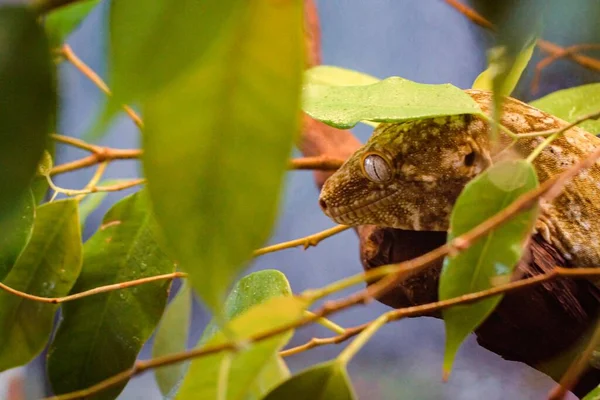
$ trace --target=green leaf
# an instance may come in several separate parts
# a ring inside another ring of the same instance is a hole
[[[367,74],[352,70],[334,66],[318,65],[305,71],[304,76],[304,84],[315,84],[333,86],[353,86],[373,84],[380,81],[380,79]]]
[[[536,45],[535,39],[531,44],[518,53],[514,59],[510,60],[503,59],[492,61],[489,67],[480,74],[473,83],[473,89],[487,90],[489,91],[493,90],[493,80],[500,74],[502,74],[502,78],[498,85],[498,96],[510,96],[516,87],[518,82],[529,62],[531,58]],[[498,65],[503,62],[508,62],[509,66]]]
[[[266,396],[265,395],[264,400],[277,400],[281,399],[292,400],[298,399],[324,400],[330,399],[343,400],[351,400],[357,398],[348,376],[345,363],[337,361],[330,361],[316,365],[303,371],[284,382],[277,387]]]
[[[303,62],[303,2],[299,0],[276,2],[268,0],[239,3],[234,17],[227,21],[227,28],[211,34],[216,37],[210,51],[184,75],[146,100],[143,107],[145,117],[144,152],[143,163],[155,214],[182,269],[186,271],[194,289],[210,309],[219,313],[229,287],[251,257],[252,250],[262,245],[269,235],[277,213],[282,181],[299,123],[299,95]],[[190,12],[184,15],[186,20],[193,19],[195,25],[214,24],[209,14]],[[221,0],[202,1],[209,9]]]
[[[282,382],[290,378],[291,374],[284,360],[279,355],[275,355],[266,362],[262,370],[253,383],[245,397],[245,400],[258,400],[263,399],[264,396]]]
[[[87,16],[100,2],[100,0],[88,0],[86,1],[82,1],[63,7],[59,8],[48,15],[45,20],[45,26],[50,42],[51,47],[54,48],[61,46],[71,33],[78,28],[81,23]]]
[[[475,242],[466,250],[453,257],[446,257],[440,278],[439,295],[440,301],[487,289],[509,281],[514,268],[521,257],[525,242],[532,231],[537,214],[537,207],[519,214]],[[500,162],[490,168],[467,184],[455,203],[450,220],[449,240],[458,237],[504,209],[521,195],[535,188],[539,184],[533,166],[522,159]],[[444,360],[444,371],[446,377],[449,373],[456,353],[463,340],[486,319],[503,297],[499,295],[470,304],[453,307],[442,311],[446,329],[446,348]]]
[[[167,279],[142,285],[95,295],[66,303],[63,307],[63,318],[48,352],[48,377],[56,394],[66,393],[88,387],[131,367],[139,351],[158,323],[165,307],[171,282]],[[106,215],[100,228],[85,244],[82,272],[73,289],[75,293],[102,286],[173,272],[174,265],[159,248],[155,239],[155,224],[151,215],[146,193],[142,191],[125,198],[113,206]],[[98,399],[114,399],[126,384],[122,383],[89,398]]]
[[[224,318],[229,321],[241,315],[255,305],[261,304],[274,297],[283,296],[292,296],[292,291],[288,281],[285,275],[277,270],[269,269],[255,272],[244,277],[238,281],[232,289],[226,300],[224,310]],[[220,329],[217,321],[214,317],[206,327],[199,341],[198,346],[202,345],[215,335]]]
[[[79,207],[80,219],[82,227],[85,225],[86,221],[90,214],[96,210],[107,196],[109,192],[103,191],[105,192],[95,192],[87,195],[80,203]],[[100,182],[97,186],[113,185],[121,183],[127,180],[125,179],[108,179]]]
[[[587,114],[600,110],[600,83],[594,83],[557,91],[530,103],[532,106],[556,116],[568,122],[573,122],[577,119]],[[591,133],[596,134],[600,134],[600,120],[589,120],[577,125]]]
[[[582,400],[600,400],[600,385],[594,389],[585,396]]]
[[[38,208],[33,232],[31,238],[13,268],[3,282],[7,286],[29,294],[46,297],[61,297],[68,294],[81,270],[82,248],[76,201],[72,199],[44,204]],[[0,371],[22,365],[32,360],[45,346],[52,331],[53,320],[58,305],[24,299],[0,290]]]
[[[435,85],[418,83],[397,77],[391,77],[377,83],[357,86],[332,86],[316,84],[308,84],[303,87],[303,110],[313,118],[335,127],[345,129],[351,128],[362,120],[367,120],[381,122],[399,122],[407,120],[450,115],[471,114],[481,114],[481,110],[475,101],[461,89],[449,84]]]
[[[251,344],[233,355],[227,381],[227,399],[257,399],[265,393],[260,388],[267,390],[279,382],[285,373],[281,368],[278,374],[273,374],[273,363],[279,363],[277,353],[287,342],[293,334],[291,330],[256,343]],[[259,333],[277,329],[300,319],[308,305],[305,299],[286,295],[273,297],[252,307],[228,323],[228,327],[240,341]],[[194,360],[176,398],[180,400],[195,399],[210,399],[217,398],[219,371],[226,354],[220,353]],[[210,339],[205,341],[206,347],[222,343],[228,340],[222,332],[218,332]],[[270,292],[260,287],[255,289]],[[263,281],[259,278],[256,282]],[[273,276],[273,272],[267,272]]]
[[[167,308],[162,317],[159,327],[155,336],[152,357],[155,358],[165,355],[183,351],[187,348],[187,343],[189,332],[191,315],[192,299],[192,293],[188,284],[184,281],[179,291]],[[164,396],[168,396],[172,389],[177,386],[187,370],[186,363],[180,363],[173,365],[157,369],[154,371],[157,383],[161,392]]]
[[[2,163],[0,170],[0,221],[13,213],[28,190],[30,183],[36,172],[38,163],[46,146],[48,132],[52,129],[53,114],[56,107],[56,94],[53,76],[54,67],[51,61],[47,40],[43,30],[36,21],[36,17],[29,8],[16,6],[0,5],[0,144],[0,159]]]
[[[22,198],[15,212],[0,222],[0,230],[3,234],[0,237],[0,281],[5,278],[13,267],[18,257],[28,242],[32,234],[35,214],[35,205],[32,193],[30,189]]]

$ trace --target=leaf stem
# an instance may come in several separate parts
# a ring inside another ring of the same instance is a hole
[[[297,158],[290,160],[289,165],[289,169],[302,170],[313,170],[334,171],[340,168],[345,161],[346,160],[333,158],[325,156],[318,156],[314,157],[305,157]]]
[[[351,359],[369,340],[380,328],[388,322],[388,315],[389,314],[385,313],[370,323],[368,324],[367,328],[362,331],[359,336],[338,355],[337,360],[343,364],[347,364]]]
[[[317,317],[316,321],[315,322],[337,334],[343,334],[345,333],[345,329],[339,325],[332,321],[324,317]],[[308,316],[313,317],[316,315],[310,311],[306,310],[303,312]]]
[[[57,304],[71,301],[94,295],[111,291],[118,290],[153,282],[161,280],[169,280],[171,279],[187,277],[187,274],[179,272],[172,273],[148,277],[109,285],[97,287],[83,292],[77,293],[62,297],[51,298],[38,296],[26,293],[12,288],[0,282],[0,289],[17,296],[25,299],[44,303]]]
[[[111,192],[124,190],[138,185],[146,183],[146,178],[140,178],[134,179],[119,183],[111,185],[101,186],[89,186],[89,184],[83,189],[65,189],[58,186],[54,183],[49,175],[46,176],[48,184],[55,192],[64,194],[67,196],[79,196],[99,192]]]
[[[234,357],[235,353],[231,351],[226,353],[221,361],[219,371],[217,386],[217,400],[227,400],[228,380],[233,357]]]
[[[583,122],[587,120],[600,118],[600,110],[584,115],[577,119],[573,122],[555,131],[533,150],[526,160],[531,163],[545,148],[563,133],[568,130]]]
[[[108,96],[112,96],[112,92],[106,84],[94,70],[93,70],[78,57],[73,51],[70,46],[65,44],[60,48],[60,54],[82,73],[85,76],[91,81],[103,92]],[[143,122],[139,115],[130,107],[127,105],[123,105],[123,109],[132,120],[137,127],[141,130],[143,129]],[[52,0],[45,0],[45,2],[52,2]],[[54,2],[62,2],[59,0],[54,0]]]
[[[349,226],[343,225],[339,225],[320,232],[301,238],[261,248],[254,251],[253,256],[255,257],[260,256],[265,254],[299,246],[303,246],[305,250],[309,247],[318,245],[324,239],[346,230],[351,228]]]

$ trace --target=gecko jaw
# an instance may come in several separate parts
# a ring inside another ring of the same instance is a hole
[[[392,203],[394,196],[398,193],[395,191],[382,197],[376,198],[372,200],[368,198],[367,202],[362,199],[349,205],[342,205],[335,207],[322,207],[324,213],[336,222],[341,224],[352,225],[359,225],[367,223],[362,220],[366,213],[376,215],[377,210]]]

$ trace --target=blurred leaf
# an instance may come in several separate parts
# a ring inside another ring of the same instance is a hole
[[[79,2],[59,8],[48,15],[45,20],[45,27],[49,38],[51,48],[60,47],[72,32],[78,28],[81,23],[87,16],[100,2],[100,0],[79,1]]]
[[[253,383],[245,397],[245,400],[259,400],[263,399],[265,395],[285,380],[290,378],[291,374],[284,360],[279,355],[275,355],[266,362],[260,373],[255,379]]]
[[[240,2],[233,17],[226,21],[227,28],[211,34],[215,39],[210,51],[183,75],[143,103],[146,126],[144,136],[144,169],[156,216],[182,269],[188,272],[192,286],[210,309],[220,314],[229,287],[251,257],[252,251],[263,243],[269,235],[277,213],[282,181],[299,123],[299,97],[303,61],[303,2],[299,0],[276,2],[269,0],[258,0],[251,2]],[[199,27],[215,24],[210,13],[195,14],[186,11],[182,17]],[[200,3],[209,9],[222,1],[211,0]],[[194,41],[203,31],[190,36]],[[175,54],[167,56],[182,62]]]
[[[152,356],[154,358],[186,350],[190,326],[192,303],[192,293],[189,286],[184,280],[179,291],[167,308],[161,319],[154,341]],[[167,367],[159,368],[154,371],[157,383],[160,390],[164,396],[168,396],[174,387],[177,386],[187,370],[187,363],[179,363]]]
[[[345,363],[337,361],[331,361],[313,366],[303,371],[284,382],[277,387],[266,396],[263,400],[278,400],[282,399],[291,400],[302,400],[306,399],[319,400],[333,399],[340,400],[351,400],[357,398],[348,376]]]
[[[29,294],[46,297],[61,297],[68,294],[81,270],[81,237],[77,212],[77,202],[71,199],[52,202],[37,208],[34,229],[30,240],[14,266],[3,282],[7,286]],[[0,290],[0,372],[29,362],[42,351],[51,334],[54,317],[58,305],[24,299]]]
[[[63,307],[63,318],[48,352],[48,377],[56,394],[66,393],[91,386],[132,366],[138,353],[158,323],[165,307],[171,282],[167,279],[125,289],[99,294],[66,303]],[[106,285],[173,272],[174,266],[157,245],[154,234],[155,226],[145,193],[141,191],[123,199],[112,207],[106,215],[100,228],[85,244],[82,272],[73,289],[75,293]],[[114,399],[127,383],[121,383],[88,399]]]
[[[417,83],[398,77],[391,77],[379,82],[369,85],[351,86],[332,86],[313,84],[305,85],[303,91],[303,110],[313,118],[335,127],[345,129],[351,128],[362,120],[368,120],[380,122],[398,122],[407,120],[449,115],[470,114],[481,114],[481,110],[477,104],[470,96],[460,89],[450,84],[434,85]]]
[[[0,236],[0,281],[5,278],[13,267],[18,257],[29,241],[33,231],[34,218],[35,214],[35,206],[32,192],[29,190],[22,198],[13,214],[8,216],[2,221],[0,221],[0,232],[3,232]]]
[[[469,248],[455,256],[446,258],[440,278],[439,295],[440,301],[487,289],[509,281],[513,270],[522,255],[523,247],[533,228],[537,214],[537,207],[519,214],[472,244]],[[468,183],[456,201],[451,215],[448,241],[463,234],[504,209],[521,195],[535,188],[538,184],[536,173],[532,165],[523,160],[512,160],[497,163]],[[448,375],[458,348],[466,337],[484,321],[497,305],[503,296],[499,295],[468,305],[455,306],[442,311],[446,329],[446,348],[444,360],[444,374]]]
[[[259,385],[265,388],[271,387],[279,381],[282,375],[265,375],[277,358],[277,353],[289,340],[293,334],[292,330],[286,332],[258,342],[246,345],[243,349],[233,355],[227,381],[227,399],[257,399]],[[284,326],[300,319],[304,311],[309,305],[305,299],[289,296],[278,296],[256,305],[231,321],[228,326],[238,340],[242,341],[254,335]],[[180,400],[197,399],[217,399],[219,373],[222,360],[229,355],[224,352],[196,359],[191,363],[189,371],[176,398]],[[205,343],[207,347],[228,341],[222,332],[218,333]],[[266,378],[274,379],[270,383]]]
[[[292,292],[286,276],[278,270],[262,270],[245,276],[237,282],[229,294],[225,303],[224,315],[227,322],[241,315],[256,305],[261,304],[272,298],[282,296],[291,296]],[[271,359],[267,361],[263,371],[254,378],[253,386],[255,390],[257,399],[265,392],[264,388],[271,387],[290,374],[283,361],[275,354]],[[206,327],[196,346],[200,348],[221,331],[214,317]],[[179,378],[167,393],[167,398],[173,398],[176,393],[176,389],[180,386],[190,363],[186,361],[180,371]]]
[[[333,86],[352,86],[373,84],[380,81],[380,79],[367,74],[352,70],[334,66],[318,65],[305,71],[304,76],[305,80],[304,81],[305,84],[313,84]]]
[[[273,297],[284,296],[292,296],[292,291],[288,281],[285,275],[277,270],[268,269],[252,273],[244,277],[237,282],[232,289],[225,302],[224,315],[227,321],[231,320],[242,314],[257,304],[261,304]],[[217,321],[213,318],[206,327],[199,341],[198,346],[202,345],[220,331]]]
[[[12,5],[0,5],[0,144],[0,159],[2,163],[0,170],[0,222],[7,216],[12,215],[22,198],[27,192],[47,142],[47,135],[52,128],[52,116],[56,107],[56,95],[53,74],[54,67],[51,61],[47,40],[43,30],[36,21],[36,17],[29,8]]]
[[[557,91],[530,103],[533,106],[558,117],[568,122],[573,122],[577,119],[587,114],[600,110],[600,83],[594,83]],[[589,120],[582,123],[578,126],[594,134],[600,134],[600,120]]]
[[[90,214],[96,210],[107,196],[109,192],[96,192],[87,195],[80,203],[79,207],[80,219],[82,227],[85,225],[86,221]],[[97,186],[102,186],[113,185],[121,183],[127,181],[127,179],[107,179],[99,182]]]
[[[597,387],[585,396],[582,400],[600,400],[600,385]]]
[[[531,58],[536,45],[536,41],[532,41],[531,44],[518,53],[509,66],[504,66],[493,63],[477,77],[473,84],[474,89],[486,90],[490,91],[493,90],[493,79],[502,71],[506,70],[504,77],[498,86],[499,90],[498,94],[501,96],[510,96],[517,85],[521,77]],[[509,60],[503,59],[496,61],[500,62]]]
[[[249,4],[242,0],[177,0],[157,0],[150,2],[144,0],[112,1],[110,11],[110,58],[109,73],[114,94],[113,103],[118,108],[121,104],[141,100],[147,95],[160,91],[170,82],[178,80],[182,75],[195,72],[199,62],[204,63],[203,57],[214,58],[215,46],[220,47],[223,39],[233,33],[242,35],[239,24],[243,19],[248,18]],[[230,53],[232,63],[241,55]],[[265,42],[265,49],[269,47]]]

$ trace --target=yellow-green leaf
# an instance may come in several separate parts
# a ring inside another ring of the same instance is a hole
[[[514,268],[521,257],[525,241],[532,232],[537,214],[537,206],[519,214],[473,243],[470,247],[457,255],[446,257],[440,278],[439,295],[440,301],[487,289],[499,284],[508,282]],[[535,188],[538,184],[537,176],[532,165],[523,160],[512,160],[497,163],[467,184],[455,203],[450,220],[449,240],[462,235],[489,218],[503,210],[521,195]],[[448,376],[457,351],[464,339],[485,320],[503,297],[499,295],[470,304],[453,307],[442,311],[446,329],[446,348],[444,360],[444,374]]]
[[[86,297],[63,304],[63,318],[48,351],[48,377],[55,393],[60,394],[86,388],[131,367],[135,361],[138,353],[157,325],[165,308],[171,281],[162,280],[141,285]],[[85,244],[82,272],[73,289],[75,293],[102,286],[173,272],[174,264],[159,247],[155,233],[156,226],[153,220],[145,191],[141,191],[123,199],[112,207],[106,215],[100,228]],[[127,383],[123,382],[88,399],[114,399]]]
[[[51,47],[55,48],[60,46],[68,37],[81,23],[87,16],[100,2],[100,0],[84,0],[59,8],[46,16],[45,21],[45,27],[49,37]]]
[[[228,289],[251,257],[252,251],[263,243],[269,235],[277,213],[282,181],[299,123],[299,103],[303,58],[303,2],[299,0],[276,2],[269,0],[256,0],[248,2],[240,2],[233,16],[222,23],[224,27],[209,34],[215,37],[209,51],[202,58],[187,66],[187,70],[143,102],[145,124],[143,165],[155,213],[176,259],[188,274],[193,288],[211,310],[221,312]],[[214,22],[207,19],[212,16],[193,8],[182,15],[200,27]],[[210,0],[202,3],[208,8],[222,4],[220,0]],[[199,28],[190,38],[194,40],[205,31]]]
[[[226,388],[219,388],[219,377],[222,361],[230,354],[220,353],[196,359],[191,364],[187,375],[176,398],[179,400],[216,399],[219,390],[226,390],[226,399],[238,399],[253,398],[248,396],[255,392],[257,379],[273,359],[277,351],[283,347],[292,336],[292,330],[255,343],[249,344],[231,356],[231,363],[227,371]],[[279,296],[253,307],[230,322],[227,326],[241,342],[245,339],[257,334],[280,328],[300,319],[309,304],[305,299],[289,296]],[[227,337],[220,331],[206,343],[207,347],[228,341]]]
[[[71,199],[52,202],[39,207],[36,212],[35,225],[31,238],[14,266],[3,282],[7,286],[29,294],[45,297],[61,297],[68,294],[81,270],[82,247],[76,200]],[[0,371],[22,365],[30,361],[42,351],[50,336],[54,318],[58,305],[25,299],[0,290]]]
[[[305,84],[303,88],[303,110],[312,117],[332,126],[345,129],[351,128],[361,121],[366,120],[380,122],[399,122],[407,120],[450,115],[471,114],[481,114],[480,108],[472,98],[459,88],[449,84],[436,85],[413,82],[399,77],[391,77],[370,85],[344,86],[334,86],[318,84]]]
[[[528,64],[531,58],[536,45],[536,41],[532,41],[531,44],[518,53],[515,58],[510,60],[506,59],[495,60],[491,59],[488,68],[481,73],[476,79],[473,84],[473,89],[487,90],[489,91],[493,90],[493,79],[500,74],[504,74],[503,78],[499,85],[498,95],[503,96],[510,96],[517,85],[519,80]],[[510,62],[510,66],[499,65],[504,62]]]
[[[352,400],[357,398],[348,376],[345,362],[331,361],[310,367],[289,379],[281,384],[264,397],[264,400],[302,400],[306,399],[317,400],[327,400],[331,399],[342,400]]]
[[[10,217],[27,191],[36,172],[38,163],[46,146],[48,134],[51,128],[56,105],[56,93],[53,75],[54,67],[51,60],[47,39],[42,28],[38,23],[36,15],[27,7],[2,4],[0,8],[0,156],[1,163],[0,174],[0,221],[6,217]]]

